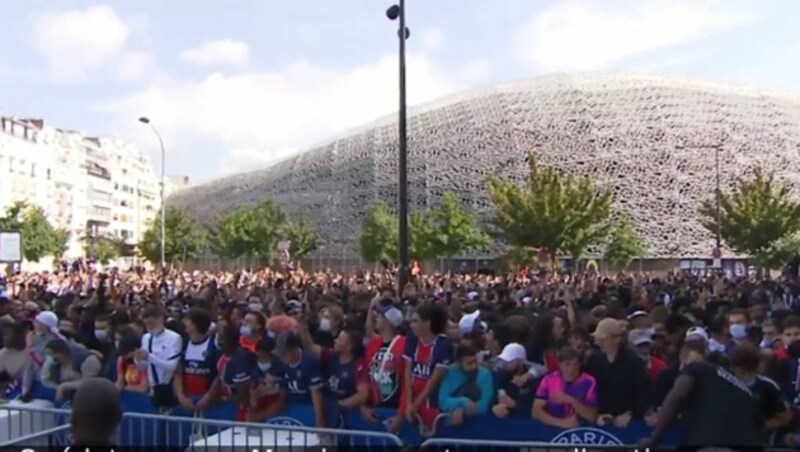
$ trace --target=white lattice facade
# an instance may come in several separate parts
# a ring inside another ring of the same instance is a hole
[[[492,174],[521,180],[527,172],[525,157],[533,151],[542,163],[577,174],[587,174],[614,188],[616,212],[625,212],[645,238],[650,258],[709,257],[715,238],[698,223],[696,212],[700,202],[713,196],[715,185],[715,146],[720,145],[720,176],[724,188],[758,164],[773,170],[800,194],[800,96],[690,80],[620,74],[593,74],[589,75],[554,75],[467,92],[412,109],[409,116],[409,196],[411,211],[437,203],[445,189],[456,191],[467,205],[485,219],[492,213],[484,181]],[[167,202],[206,222],[218,215],[269,196],[289,210],[309,216],[328,239],[326,254],[354,254],[352,245],[369,204],[379,199],[395,206],[397,190],[397,126],[393,115],[262,170],[233,176],[178,192]]]

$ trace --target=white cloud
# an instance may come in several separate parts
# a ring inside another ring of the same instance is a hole
[[[181,58],[202,66],[210,66],[220,64],[232,64],[238,66],[242,66],[246,64],[249,58],[249,46],[243,42],[227,39],[223,40],[208,41],[195,48],[189,49],[181,53]]]
[[[131,51],[121,55],[116,66],[116,74],[119,79],[123,81],[133,81],[141,79],[153,73],[155,67],[155,63],[153,55],[147,52],[135,51]]]
[[[444,32],[439,27],[435,27],[425,30],[422,34],[421,41],[424,48],[430,51],[434,50],[438,50],[442,45],[444,41]]]
[[[522,53],[526,59],[547,71],[593,70],[602,68],[629,57],[664,48],[693,41],[707,35],[742,25],[752,20],[752,16],[729,7],[729,1],[708,0],[644,1],[626,1],[623,8],[611,9],[604,7],[608,3],[571,0],[559,4],[540,13],[520,31],[518,38]]]
[[[386,56],[371,64],[344,71],[337,71],[303,62],[297,63],[277,72],[247,74],[231,76],[212,74],[200,82],[174,80],[157,83],[133,96],[103,105],[100,109],[121,121],[117,131],[137,141],[143,149],[151,149],[153,140],[148,131],[136,126],[134,118],[147,114],[163,135],[172,158],[188,158],[216,168],[215,173],[255,168],[293,152],[322,142],[347,130],[396,111],[397,105],[397,60],[395,56]],[[408,54],[408,100],[413,105],[451,93],[459,88],[458,84],[438,71],[425,56]]]
[[[130,34],[129,28],[112,7],[105,6],[95,6],[80,10],[73,10],[46,14],[37,19],[33,27],[33,45],[47,60],[52,76],[63,79],[80,79],[93,70],[101,68],[110,62],[124,49]]]

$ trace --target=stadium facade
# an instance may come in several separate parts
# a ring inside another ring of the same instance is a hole
[[[800,195],[800,96],[693,80],[624,74],[559,74],[469,91],[409,110],[409,199],[411,212],[437,203],[445,190],[452,190],[485,221],[493,208],[486,192],[486,177],[497,176],[521,180],[527,173],[526,157],[532,151],[542,163],[571,173],[590,175],[615,190],[615,211],[625,213],[644,236],[650,258],[707,258],[714,245],[714,236],[701,226],[696,216],[699,203],[712,197],[715,189],[715,153],[719,151],[719,171],[723,189],[732,187],[737,177],[748,174],[756,164],[774,171]],[[396,115],[391,115],[305,152],[299,153],[266,169],[231,176],[175,193],[167,202],[201,221],[210,221],[216,216],[269,197],[291,212],[308,216],[327,238],[326,255],[355,256],[354,241],[369,205],[377,199],[396,206],[397,182],[397,138]]]

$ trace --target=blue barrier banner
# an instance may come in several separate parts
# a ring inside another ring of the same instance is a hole
[[[438,420],[433,437],[484,440],[498,440],[583,445],[633,445],[651,434],[651,428],[640,421],[633,422],[626,428],[584,426],[568,430],[547,426],[531,419],[510,417],[502,419],[489,415],[466,418],[461,426],[449,425],[444,415]],[[144,446],[172,444],[188,445],[196,431],[192,422],[194,414],[179,406],[170,412],[169,420],[158,421],[126,418],[120,429],[120,444]],[[395,410],[379,409],[375,411],[380,421],[376,423],[365,420],[359,411],[341,413],[341,421],[329,426],[362,431],[387,432],[388,421],[397,414]],[[289,406],[279,415],[267,420],[265,424],[316,427],[313,408],[309,406]],[[147,395],[123,391],[120,397],[124,412],[135,413],[158,414]],[[231,403],[225,402],[207,408],[203,413],[203,418],[211,420],[235,420],[236,407]],[[397,435],[405,445],[420,445],[425,439],[416,426],[404,421]],[[36,384],[32,392],[35,398],[53,400],[55,392]],[[678,444],[679,428],[673,427],[667,432],[663,444],[667,446]],[[213,435],[219,430],[210,428],[203,433]],[[359,446],[359,438],[353,437],[350,444]]]

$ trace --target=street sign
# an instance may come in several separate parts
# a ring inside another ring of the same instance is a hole
[[[0,262],[5,263],[17,263],[21,262],[23,258],[22,253],[22,237],[20,231],[0,231]]]

